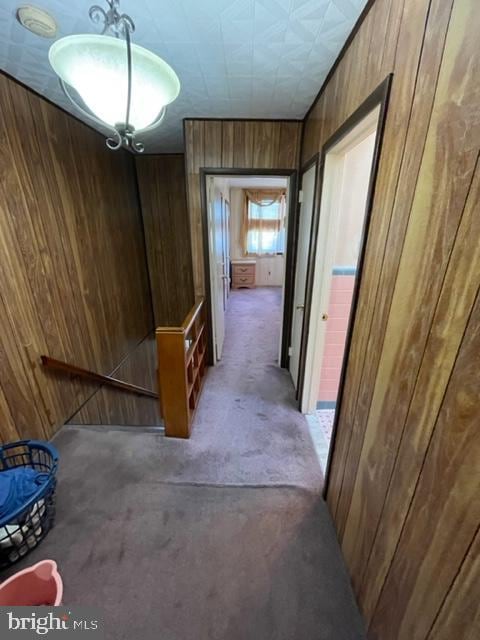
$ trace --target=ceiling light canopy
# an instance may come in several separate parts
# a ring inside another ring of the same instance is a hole
[[[36,35],[46,38],[55,38],[57,31],[57,25],[53,17],[47,11],[31,5],[23,5],[18,8],[16,15],[18,22],[24,27]]]
[[[90,8],[90,16],[95,23],[103,22],[104,28],[101,35],[75,35],[64,37],[53,44],[49,52],[49,62],[60,79],[61,85],[66,95],[80,111],[98,123],[111,128],[113,133],[106,143],[112,149],[118,149],[122,144],[138,152],[143,151],[143,144],[136,140],[136,133],[147,131],[159,125],[165,114],[165,108],[179,95],[180,83],[173,69],[159,57],[146,49],[131,43],[130,35],[134,30],[134,23],[128,15],[119,13],[119,0],[107,0],[109,7],[108,12],[97,6]],[[82,107],[71,93],[69,86],[77,92],[86,108]],[[113,36],[105,35],[109,31]]]

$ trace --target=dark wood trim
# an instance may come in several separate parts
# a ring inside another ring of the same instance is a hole
[[[318,151],[311,159],[304,164],[301,170],[301,178],[299,184],[299,190],[303,181],[303,177],[306,171],[316,164],[317,166],[315,174],[314,187],[314,194],[312,216],[310,232],[309,252],[307,266],[307,276],[305,284],[305,306],[304,321],[302,324],[302,333],[301,350],[299,360],[299,374],[296,383],[296,399],[300,398],[300,389],[303,384],[304,370],[305,364],[303,339],[305,322],[305,315],[307,312],[307,302],[309,287],[309,274],[313,271],[314,261],[314,248],[317,235],[318,223],[316,212],[319,208],[318,204],[318,200],[320,196],[318,186],[319,182],[320,164],[320,154]],[[295,277],[296,269],[296,261],[298,244],[298,240],[296,237],[295,246],[295,262],[292,270],[294,273],[293,277]],[[298,232],[301,204],[297,204],[297,235]],[[292,318],[293,316],[293,295],[291,304],[292,308]]]
[[[17,84],[37,97],[43,100],[52,106],[58,109],[68,116],[74,119],[81,124],[87,127],[92,131],[101,136],[102,136],[105,141],[109,134],[107,132],[103,132],[73,113],[69,111],[62,106],[54,102],[47,97],[41,94],[31,87],[2,69],[0,69],[0,73],[13,82]],[[184,155],[184,151],[176,152],[161,152],[163,153],[148,152],[139,154],[123,146],[117,151],[123,151],[128,153],[134,157],[139,156],[141,157],[155,155]]]
[[[299,214],[298,201],[298,171],[296,170],[291,174],[290,181],[288,219],[288,230],[286,246],[286,253],[284,275],[284,296],[282,337],[280,367],[288,368],[289,360],[288,350],[290,346],[292,321],[293,315],[293,300],[294,292],[296,255],[297,243]]]
[[[105,139],[108,137],[108,133],[103,133],[92,125],[83,120],[78,116],[70,112],[60,105],[54,102],[45,96],[23,82],[2,69],[0,69],[0,74],[4,76],[21,87],[49,104],[88,128]],[[129,152],[129,150],[121,146],[121,150]]]
[[[154,158],[155,157],[182,156],[186,155],[185,154],[184,151],[166,152],[152,152],[144,151],[146,152],[131,154],[135,157],[143,158],[144,157]]]
[[[74,377],[82,378],[94,383],[115,388],[127,392],[133,393],[139,396],[143,396],[155,399],[159,398],[158,394],[153,391],[140,386],[136,385],[108,376],[91,371],[50,357],[42,354],[41,359],[43,367],[53,370],[65,373]]]
[[[280,366],[284,368],[288,366],[288,352],[291,328],[293,289],[294,282],[293,277],[293,258],[296,237],[295,232],[297,225],[298,182],[297,177],[299,172],[295,169],[265,169],[233,168],[216,168],[202,167],[199,171],[202,217],[202,225],[204,265],[206,312],[207,318],[207,361],[209,365],[213,364],[213,339],[211,309],[210,266],[209,257],[207,196],[206,181],[207,176],[235,176],[239,175],[252,176],[273,176],[286,177],[290,179],[289,188],[288,233],[287,239],[285,269],[285,289],[283,313],[282,345],[281,349]]]
[[[307,161],[301,166],[301,170],[300,172],[302,175],[311,168],[312,164],[313,165],[320,160],[320,153],[318,152],[315,154]]]
[[[199,169],[202,173],[220,177],[222,176],[226,177],[240,175],[251,176],[253,177],[258,176],[268,176],[289,177],[296,172],[296,169],[259,169],[237,168],[213,168],[208,167]]]
[[[222,118],[218,117],[197,117],[199,116],[191,117],[186,116],[183,118],[183,122],[188,121],[209,121],[232,122],[240,121],[243,122],[279,122],[302,123],[304,118],[266,118],[258,117],[260,118],[250,117],[226,117]]]
[[[384,133],[387,110],[393,74],[389,74],[386,78],[324,144],[321,151],[318,169],[318,183],[317,193],[314,202],[314,214],[307,275],[307,286],[299,372],[298,397],[302,398],[305,380],[306,349],[308,340],[312,301],[314,270],[315,265],[325,161],[328,151],[340,141],[374,109],[380,105],[380,110],[371,173],[368,189],[366,209],[359,256],[346,341],[331,441],[325,474],[325,480],[323,493],[325,498],[328,490],[330,466],[334,450],[339,417],[344,390],[346,371],[361,284],[366,245],[369,229],[379,162]]]
[[[209,250],[208,223],[208,212],[207,185],[206,183],[208,172],[201,167],[199,171],[201,205],[202,213],[202,230],[203,242],[204,264],[205,303],[207,326],[207,350],[206,354],[207,360],[207,364],[211,367],[214,363],[214,349],[213,326],[212,309],[211,311],[212,299],[212,293],[211,288]]]
[[[343,398],[348,358],[350,350],[363,273],[367,240],[370,227],[371,215],[375,193],[376,182],[385,129],[387,112],[393,77],[393,73],[388,75],[385,79],[348,120],[351,129],[356,123],[352,119],[355,114],[359,122],[376,106],[380,105],[380,110],[370,179],[369,183],[364,224],[360,246],[360,251],[350,314],[339,386],[339,390],[330,446],[325,473],[325,480],[323,492],[323,496],[326,500],[328,488],[330,471],[335,445],[341,406]],[[349,131],[343,130],[341,138]],[[327,141],[326,148],[332,145]]]
[[[306,122],[318,101],[325,90],[332,77],[350,45],[363,23],[366,17],[376,0],[368,0],[367,3],[362,11],[338,55],[328,73],[319,91],[304,117],[304,122]],[[303,144],[303,131],[302,133],[302,146]]]
[[[386,104],[388,101],[393,74],[389,74],[386,78],[365,100],[356,110],[337,130],[326,142],[322,150],[324,157],[328,151],[339,142],[360,122],[373,110],[380,105],[381,107],[379,118],[379,129],[382,128],[382,136],[384,127],[384,117],[386,110]],[[374,151],[377,152],[377,143]]]
[[[179,152],[161,152],[141,153],[137,153],[136,152],[135,157],[145,157],[145,155],[150,156],[161,156],[159,157],[167,156],[183,156],[185,155],[183,151]]]
[[[325,153],[317,153],[305,165],[307,170],[313,161],[317,161],[317,172],[315,178],[315,189],[313,207],[311,230],[307,268],[305,299],[305,309],[302,327],[302,334],[299,361],[299,376],[296,387],[296,398],[300,404],[303,393],[305,378],[306,352],[309,333],[309,329],[313,288],[314,270],[316,258],[316,250],[320,217],[320,213],[322,188]]]
[[[298,165],[300,175],[302,172],[302,161],[304,148],[306,123],[306,122],[305,118],[302,122],[300,134],[300,146],[297,165]]]

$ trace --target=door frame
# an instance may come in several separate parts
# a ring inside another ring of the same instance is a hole
[[[221,210],[220,212],[222,243],[222,257],[224,273],[222,275],[222,310],[224,315],[226,310],[225,289],[225,254],[223,244],[225,240],[224,233],[224,219],[226,199],[222,190],[217,188],[213,176],[206,176],[207,203],[207,238],[208,242],[206,249],[209,255],[209,263],[212,267],[212,260],[215,260],[216,254],[217,229],[211,227],[216,224],[216,206],[219,205]],[[210,314],[212,326],[212,364],[218,362],[216,337],[217,337],[216,315],[212,308],[218,303],[215,299],[219,291],[215,291],[214,297],[210,299]],[[215,261],[209,275],[211,289],[212,282],[215,282],[218,276]],[[213,193],[209,193],[209,188],[211,184]],[[213,200],[209,201],[209,196],[213,196]],[[230,286],[230,277],[227,285]],[[220,199],[217,201],[217,194]],[[209,230],[213,237],[210,237]],[[210,203],[210,211],[208,208]]]
[[[304,320],[307,306],[307,300],[309,280],[309,274],[312,269],[312,258],[314,247],[313,239],[314,235],[316,213],[318,204],[319,192],[318,188],[320,177],[320,153],[318,152],[302,166],[298,179],[298,192],[300,192],[303,181],[304,174],[316,164],[314,183],[314,189],[312,207],[312,216],[310,230],[310,241],[308,247],[307,269],[305,287],[305,298]],[[297,195],[296,218],[296,230],[294,252],[294,261],[292,265],[292,282],[291,317],[289,342],[288,349],[292,343],[293,317],[294,311],[293,307],[294,303],[294,290],[296,270],[296,265],[298,249],[298,238],[300,223],[300,216],[301,204],[298,200]],[[302,360],[303,350],[304,319],[303,321],[301,331],[302,333],[300,345],[300,350],[298,376],[296,383],[295,398],[299,400],[300,381],[303,385],[303,378],[301,374],[304,363]],[[289,358],[286,365],[289,366]]]
[[[209,366],[213,364],[214,343],[211,305],[210,258],[209,254],[207,184],[207,177],[252,176],[272,176],[285,177],[289,179],[288,189],[289,193],[286,248],[284,279],[284,296],[280,366],[284,368],[288,367],[288,353],[291,329],[294,279],[294,271],[298,222],[298,213],[297,209],[298,197],[298,171],[294,169],[225,168],[203,167],[199,170],[201,204],[202,233],[204,262],[205,296],[207,315],[207,362]]]
[[[312,237],[309,260],[309,270],[307,276],[307,285],[300,360],[300,372],[297,396],[300,408],[305,384],[305,368],[308,343],[314,279],[314,268],[316,260],[317,246],[317,240],[320,218],[325,161],[327,153],[334,147],[361,122],[373,110],[380,106],[376,137],[366,203],[364,222],[360,246],[359,256],[343,359],[334,421],[326,468],[323,495],[326,496],[328,490],[331,464],[334,452],[339,419],[343,398],[348,358],[350,351],[351,343],[363,273],[367,240],[369,230],[379,164],[385,128],[387,112],[393,74],[389,74],[385,79],[364,101],[355,111],[333,134],[324,144],[320,153],[318,187],[318,198],[314,198],[314,207],[312,229]]]
[[[327,150],[323,166],[322,197],[320,204],[318,230],[314,237],[314,258],[312,262],[312,283],[310,309],[315,309],[315,316],[310,315],[307,332],[308,338],[304,345],[304,365],[302,383],[302,392],[299,398],[300,410],[304,413],[315,411],[318,400],[318,390],[321,379],[321,367],[315,366],[323,361],[327,328],[320,318],[320,312],[329,312],[330,288],[333,282],[328,266],[333,267],[335,263],[327,260],[333,260],[334,250],[340,237],[341,212],[339,198],[344,188],[344,166],[346,154],[373,134],[373,145],[368,160],[368,172],[363,194],[365,204],[361,212],[360,242],[355,261],[357,263],[366,236],[364,232],[365,214],[373,160],[375,143],[377,139],[380,106],[378,105],[344,136]],[[348,310],[348,320],[352,307],[350,303]]]

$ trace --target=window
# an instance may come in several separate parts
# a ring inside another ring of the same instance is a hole
[[[283,254],[285,250],[285,225],[286,197],[284,189],[277,191],[259,191],[255,192],[245,191],[245,216],[244,233],[245,255],[268,255]]]

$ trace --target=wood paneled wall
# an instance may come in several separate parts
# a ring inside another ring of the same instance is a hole
[[[159,400],[123,392],[114,388],[104,386],[91,397],[70,420],[69,424],[84,425],[112,425],[135,426],[157,426],[163,423],[161,416]],[[119,364],[112,373],[113,377],[156,391],[158,386],[156,345],[155,334],[151,333],[134,349]]]
[[[300,151],[301,123],[292,121],[207,120],[187,120],[184,123],[187,176],[187,199],[189,211],[194,285],[196,295],[205,295],[203,241],[203,228],[201,210],[200,168],[297,169]]]
[[[115,153],[108,150],[101,136],[3,75],[0,79],[0,109],[2,116],[0,136],[0,433],[2,440],[30,437],[47,438],[80,407],[96,387],[42,370],[38,357],[44,354],[105,374],[111,372],[153,328],[153,323],[140,211],[131,156],[123,151]]]
[[[186,199],[184,154],[142,156],[136,158],[136,164],[144,221],[147,252],[156,326],[177,326],[181,324],[194,303],[189,224]]]
[[[389,73],[394,73],[375,194],[363,276],[327,497],[354,587],[372,637],[379,640],[469,639],[480,637],[480,572],[479,561],[480,487],[480,197],[480,59],[478,41],[480,14],[476,0],[376,0],[305,124],[303,161],[308,160]]]

